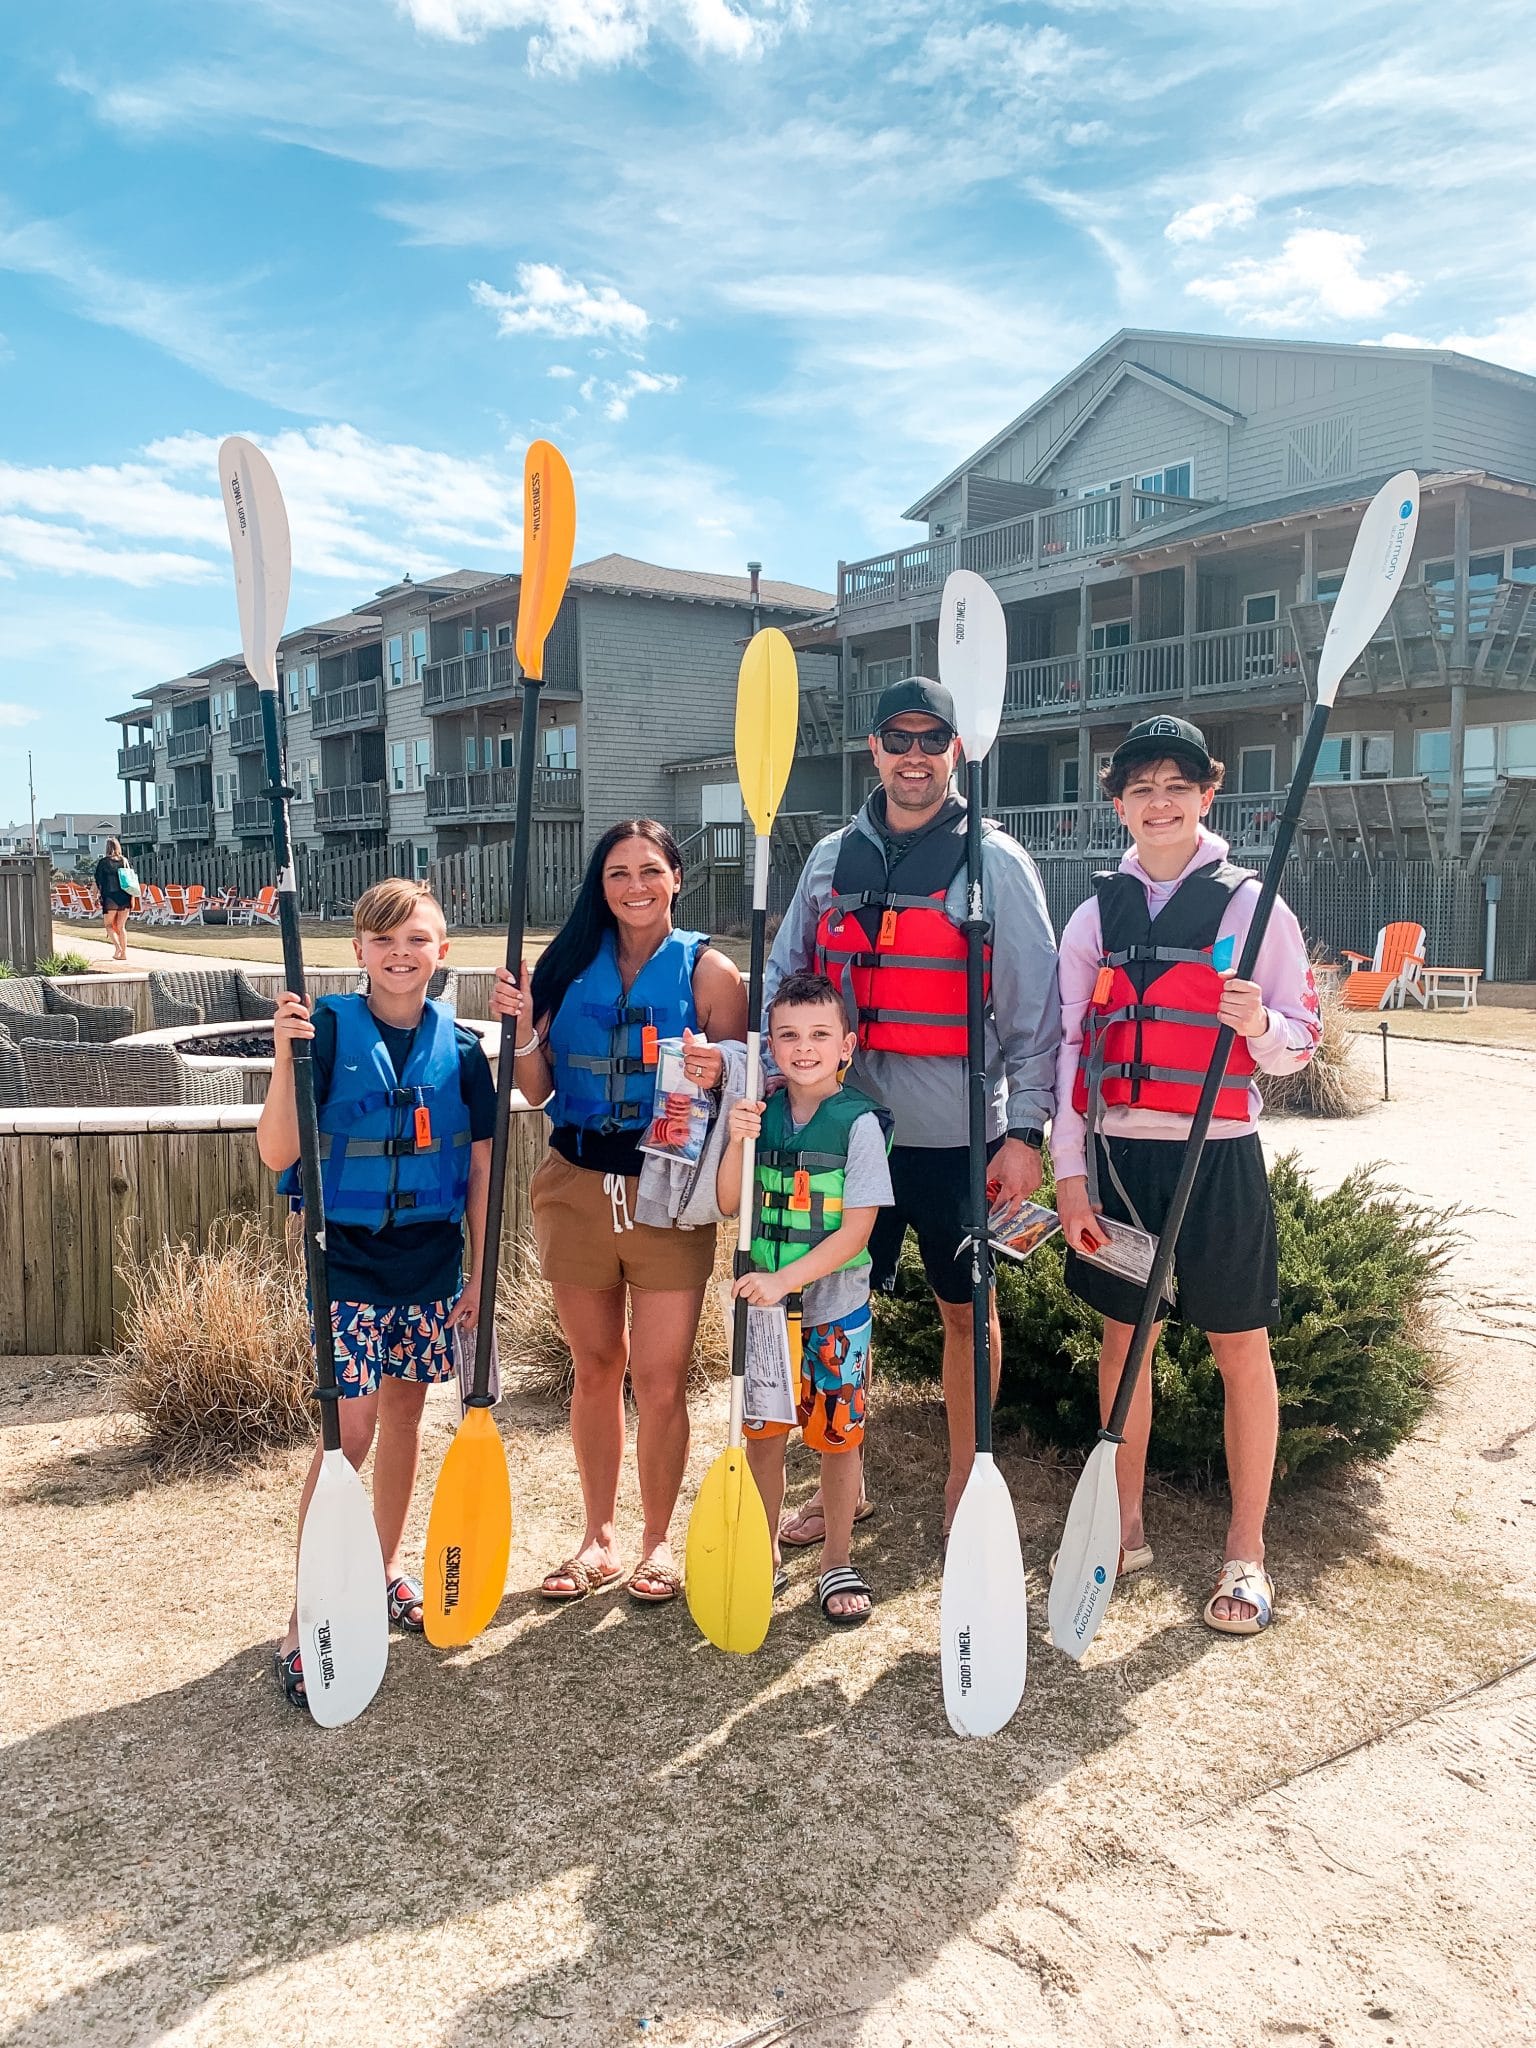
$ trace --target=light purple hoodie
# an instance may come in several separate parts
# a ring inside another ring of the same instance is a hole
[[[1311,1059],[1321,1038],[1319,1006],[1303,935],[1293,913],[1277,898],[1253,973],[1270,1019],[1266,1031],[1246,1042],[1260,1070],[1277,1074],[1296,1072]],[[1086,1162],[1086,1119],[1071,1106],[1086,1013],[1101,962],[1101,929],[1097,896],[1091,896],[1071,915],[1058,950],[1062,1034],[1058,1056],[1055,1112],[1049,1144],[1057,1179],[1084,1175]],[[1120,1103],[1105,1108],[1101,1131],[1110,1136],[1179,1141],[1189,1135],[1190,1117]],[[1196,851],[1178,879],[1158,882],[1146,873],[1133,846],[1122,858],[1119,871],[1137,876],[1145,889],[1150,917],[1156,917],[1188,873],[1228,854],[1228,843],[1202,826]],[[1260,890],[1244,886],[1232,895],[1217,936],[1232,936],[1234,963],[1240,956]],[[1249,1084],[1247,1119],[1213,1118],[1209,1131],[1212,1141],[1241,1136],[1255,1129],[1262,1108],[1258,1088]]]

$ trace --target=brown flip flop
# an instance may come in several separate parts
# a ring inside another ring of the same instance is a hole
[[[608,1588],[622,1576],[622,1566],[616,1565],[606,1571],[598,1570],[573,1557],[564,1561],[546,1574],[540,1588],[541,1597],[552,1602],[561,1603],[578,1600]],[[567,1579],[572,1582],[570,1587],[552,1586],[551,1581]]]

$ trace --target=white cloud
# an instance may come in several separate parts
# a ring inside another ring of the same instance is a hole
[[[42,715],[37,708],[16,702],[0,701],[0,729],[18,729],[37,721]]]
[[[1243,325],[1303,328],[1319,320],[1359,321],[1373,317],[1414,289],[1414,280],[1405,272],[1387,272],[1368,277],[1360,269],[1366,246],[1362,236],[1325,229],[1300,229],[1288,236],[1280,252],[1267,260],[1241,259],[1220,274],[1192,279],[1185,288],[1192,295],[1212,302]]]
[[[1092,59],[1097,53],[1082,51],[1073,40],[1057,27],[1011,27],[995,22],[985,22],[960,31],[948,25],[930,30],[924,40],[920,56],[904,75],[933,77],[947,75],[994,92],[1033,97],[1076,74],[1080,62]]]
[[[138,548],[122,549],[103,544],[92,533],[58,523],[33,520],[0,513],[0,562],[56,575],[96,577],[140,587],[170,583],[192,583],[211,580],[217,573],[212,562],[173,551]]]
[[[1455,332],[1435,339],[1394,331],[1381,337],[1381,345],[1452,350],[1536,376],[1536,303],[1520,311],[1498,318],[1483,332]]]
[[[575,378],[577,373],[572,366],[561,364],[554,364],[547,369],[546,374],[551,379],[567,380]]]
[[[1246,225],[1254,219],[1256,212],[1255,201],[1244,193],[1235,193],[1226,199],[1206,201],[1190,206],[1173,217],[1164,228],[1165,238],[1174,243],[1205,242],[1222,229]]]
[[[401,0],[406,12],[420,32],[454,41],[472,41],[504,29],[530,29],[527,57],[530,70],[569,76],[589,68],[610,69],[641,58],[656,33],[704,58],[744,59],[757,55],[776,39],[786,25],[798,26],[806,19],[804,0],[689,0]]]
[[[518,293],[506,293],[481,280],[469,287],[474,302],[497,315],[497,332],[504,336],[527,333],[545,334],[562,338],[604,335],[634,342],[642,338],[651,324],[647,312],[610,285],[588,286],[549,263],[527,263],[518,265]]]

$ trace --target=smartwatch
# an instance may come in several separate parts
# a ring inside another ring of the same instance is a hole
[[[1010,1129],[1006,1134],[1008,1138],[1016,1140],[1037,1151],[1042,1151],[1044,1144],[1044,1133],[1040,1128]]]

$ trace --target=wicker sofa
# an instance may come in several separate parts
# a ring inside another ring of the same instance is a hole
[[[0,1020],[15,1038],[30,1037],[104,1044],[134,1031],[134,1012],[130,1006],[86,1003],[69,996],[49,979],[41,977],[15,977],[0,981]]]
[[[170,1046],[77,1044],[24,1040],[20,1049],[30,1107],[77,1107],[85,1102],[100,1108],[158,1108],[192,1105],[238,1105],[244,1102],[244,1079],[237,1068],[204,1069],[192,1065]]]
[[[209,969],[171,973],[149,972],[148,983],[155,1029],[211,1023],[235,1023],[273,1018],[276,1008],[276,1000],[267,996],[238,969]]]
[[[0,1025],[0,1109],[21,1109],[29,1106],[25,1070],[19,1046],[3,1025]]]

